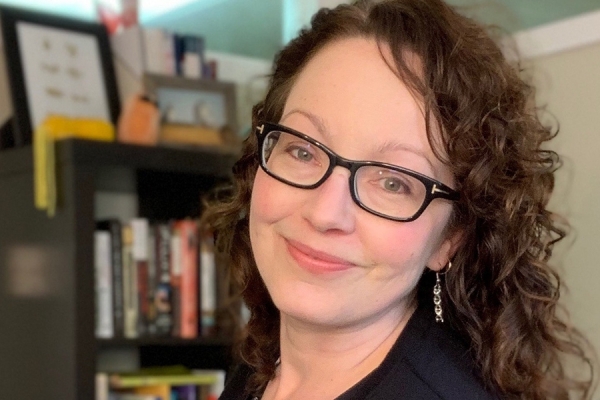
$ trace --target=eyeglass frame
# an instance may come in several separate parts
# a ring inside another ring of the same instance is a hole
[[[418,172],[399,166],[387,163],[375,161],[358,161],[347,159],[338,155],[326,146],[313,138],[303,133],[279,124],[267,122],[262,122],[256,126],[255,132],[258,142],[257,152],[259,159],[259,164],[265,173],[281,182],[300,189],[314,189],[323,184],[332,173],[335,167],[340,166],[350,171],[349,182],[349,189],[353,202],[362,209],[372,214],[388,220],[399,222],[412,222],[420,216],[434,199],[439,198],[451,201],[457,201],[460,197],[460,193],[439,181]],[[425,197],[421,206],[411,217],[405,218],[394,217],[375,211],[364,205],[357,195],[356,176],[358,169],[365,166],[372,166],[385,168],[408,175],[420,181],[426,188]],[[283,178],[270,171],[266,164],[263,149],[265,139],[271,131],[277,131],[293,135],[308,142],[324,152],[330,160],[328,168],[321,179],[310,185],[298,184]]]

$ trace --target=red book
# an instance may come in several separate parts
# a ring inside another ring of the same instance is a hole
[[[198,242],[198,226],[196,221],[189,219],[177,221],[177,229],[181,242],[181,276],[180,297],[181,305],[180,336],[184,338],[196,338],[198,335],[198,264],[199,249]]]

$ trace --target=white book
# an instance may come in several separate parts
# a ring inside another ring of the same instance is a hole
[[[138,25],[126,29],[110,37],[111,48],[117,59],[121,63],[125,64],[126,68],[133,73],[136,78],[141,78],[145,72],[163,75],[173,75],[174,71],[174,65],[173,40],[172,34],[160,28],[151,28]]]
[[[95,400],[109,400],[109,376],[107,373],[99,372],[95,376]]]
[[[181,237],[175,232],[171,237],[170,241],[171,243],[171,254],[170,252],[171,260],[171,266],[172,270],[171,273],[174,277],[179,278],[181,277],[182,267],[181,241]]]
[[[142,43],[145,62],[145,71],[150,73],[166,75],[166,48],[165,50],[166,43],[164,30],[157,28],[142,28]]]
[[[148,244],[149,232],[149,223],[148,219],[144,218],[135,218],[130,221],[131,229],[132,227],[133,241],[132,254],[134,261],[147,261],[149,257],[149,248]]]
[[[217,305],[217,289],[216,266],[214,248],[214,239],[213,235],[207,235],[202,238],[200,260],[200,274],[201,291],[200,289],[201,298],[200,302],[201,306],[201,323],[202,333],[206,335],[215,327],[215,316]]]
[[[111,236],[108,231],[95,231],[94,236],[94,255],[96,301],[96,337],[101,338],[112,338],[114,335],[112,281],[112,261]]]
[[[118,62],[125,64],[126,68],[132,72],[137,79],[141,78],[146,69],[146,65],[142,33],[143,29],[142,27],[138,25],[126,29],[110,37],[111,47],[114,54]]]

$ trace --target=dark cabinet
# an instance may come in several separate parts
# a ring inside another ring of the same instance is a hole
[[[97,365],[103,354],[123,350],[135,356],[140,366],[182,364],[192,368],[228,368],[231,338],[219,337],[184,340],[176,338],[96,339],[94,332],[94,231],[99,205],[99,193],[114,193],[134,199],[138,215],[152,219],[180,218],[200,215],[200,195],[229,178],[235,155],[212,150],[195,150],[159,147],[145,147],[114,143],[105,143],[73,139],[59,142],[56,146],[58,209],[53,219],[33,207],[33,164],[31,147],[0,151],[0,399],[89,400],[94,398],[94,381]]]

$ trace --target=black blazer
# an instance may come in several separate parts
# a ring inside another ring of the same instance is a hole
[[[434,310],[423,306],[416,310],[398,339],[382,363],[376,369],[355,385],[339,396],[334,400],[484,400],[499,399],[500,397],[486,390],[480,380],[467,348],[441,324],[435,322]],[[220,400],[254,400],[244,390],[246,382],[253,372],[250,367],[244,365],[239,367],[229,380]]]

